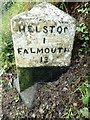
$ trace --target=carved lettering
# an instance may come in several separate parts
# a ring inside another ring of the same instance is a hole
[[[45,48],[45,53],[49,53],[50,51],[50,49],[49,48]]]
[[[32,30],[32,26],[28,26],[28,31],[30,32],[34,32]]]
[[[44,62],[45,63],[49,62],[48,61],[48,57],[47,56],[43,59],[45,59]]]
[[[28,54],[28,53],[27,49],[24,49],[24,54]]]
[[[35,53],[35,50],[34,52],[32,48],[30,48],[31,53]]]
[[[56,48],[51,48],[51,52],[54,53],[56,52]]]
[[[43,31],[44,33],[48,33],[48,31],[47,26],[44,26],[43,28],[44,30]]]
[[[43,42],[45,45],[45,39],[44,37]]]
[[[60,35],[62,31],[62,27],[60,25],[57,29],[57,31]]]
[[[19,55],[22,51],[21,52],[22,48],[18,48],[17,51],[18,49],[18,53]]]
[[[42,49],[37,48],[37,55],[39,53],[43,53],[43,49],[41,48]]]
[[[23,54],[38,54],[47,53],[45,54],[51,53],[55,54],[57,51],[57,53],[61,53],[61,49],[63,53],[68,52],[69,52],[69,49],[60,47],[58,48],[30,48],[28,49],[24,48],[26,49],[20,48],[17,49],[18,53],[18,54],[22,55]]]
[[[56,30],[58,34],[59,34],[63,33],[61,32],[66,33],[68,29],[67,27],[62,28],[64,27],[61,26],[52,26],[54,25],[50,26],[42,26],[44,27],[40,26],[34,26],[28,25],[27,28],[28,28],[28,32],[33,33],[33,32],[40,33],[40,32],[47,33],[55,33]],[[25,29],[26,26],[25,25],[21,25],[20,27],[19,25],[19,31],[21,32],[23,32],[21,31],[26,32],[26,27]],[[42,30],[42,31],[41,32],[41,30]]]
[[[19,30],[21,33],[21,31],[25,32],[25,25],[21,25],[20,27],[19,25]]]
[[[54,26],[50,26],[51,30],[51,33],[55,32],[53,30],[54,27],[55,29],[55,26]]]

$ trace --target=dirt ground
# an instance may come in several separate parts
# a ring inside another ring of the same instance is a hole
[[[80,46],[78,42],[75,43],[74,47],[71,65],[66,73],[62,74],[58,80],[56,81],[45,83],[40,85],[36,93],[34,102],[34,106],[32,109],[28,109],[24,104],[20,98],[19,95],[14,87],[11,88],[9,84],[9,82],[11,78],[15,79],[15,75],[11,73],[2,76],[3,82],[3,107],[2,105],[3,113],[3,120],[13,119],[17,120],[22,118],[26,120],[27,119],[33,118],[48,119],[67,118],[69,114],[70,110],[72,113],[72,117],[74,118],[79,117],[79,116],[77,111],[84,107],[81,100],[81,94],[78,88],[81,86],[82,82],[84,82],[86,81],[85,76],[88,76],[89,74],[89,68],[90,58],[88,54],[85,54],[83,58],[79,57],[77,53],[78,53],[78,50],[76,46]]]

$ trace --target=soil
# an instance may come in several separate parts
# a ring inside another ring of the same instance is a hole
[[[77,41],[74,47],[71,65],[66,73],[62,74],[58,80],[56,81],[51,82],[47,82],[43,84],[40,84],[35,96],[36,96],[34,102],[34,106],[32,109],[28,109],[24,104],[20,98],[19,95],[14,87],[10,87],[9,82],[11,79],[15,79],[15,75],[11,73],[2,76],[3,82],[3,108],[2,106],[3,112],[3,120],[13,119],[17,120],[22,118],[26,120],[27,119],[33,118],[48,119],[67,118],[70,110],[74,113],[72,113],[73,118],[77,118],[76,117],[78,113],[77,110],[79,110],[84,107],[84,106],[81,99],[81,94],[79,89],[83,82],[87,81],[86,80],[85,76],[88,76],[89,74],[89,66],[88,68],[90,61],[89,54],[84,54],[84,57],[82,58],[78,56],[77,51],[78,51],[76,46],[80,46],[78,42]]]

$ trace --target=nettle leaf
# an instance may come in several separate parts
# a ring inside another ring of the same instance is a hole
[[[85,93],[87,87],[84,85],[80,88],[80,92],[82,93]]]
[[[89,96],[87,95],[83,96],[82,95],[82,100],[83,104],[88,106],[89,100]]]
[[[89,37],[87,36],[86,35],[85,40],[89,40]]]
[[[90,117],[89,116],[89,112],[87,107],[83,107],[85,108],[80,109],[80,113],[86,118]]]
[[[77,32],[81,32],[81,28],[79,27],[77,27],[76,30]]]

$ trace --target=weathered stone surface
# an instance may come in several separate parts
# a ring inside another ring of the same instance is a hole
[[[30,87],[22,92],[21,91],[20,95],[22,99],[25,103],[28,108],[32,108],[33,107],[33,103],[32,105],[34,98],[34,96],[36,92],[37,88],[37,84],[35,84],[31,87]]]
[[[16,16],[12,19],[12,24],[11,26],[12,30],[12,34],[14,45],[15,55],[16,63],[17,67],[33,67],[52,66],[68,66],[70,65],[71,55],[71,51],[72,53],[74,39],[75,33],[75,19],[73,18],[69,15],[49,3],[44,2],[32,8],[30,11],[22,13]]]

